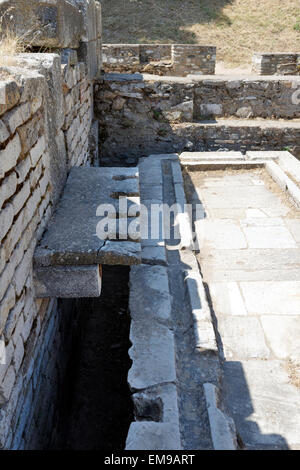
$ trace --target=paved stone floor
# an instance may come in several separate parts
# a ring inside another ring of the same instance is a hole
[[[190,172],[184,176],[188,199],[202,205],[202,217],[194,221],[199,247],[198,260],[209,295],[217,331],[223,366],[225,400],[229,412],[234,419],[239,434],[246,448],[265,449],[300,449],[300,211],[295,208],[263,169]]]

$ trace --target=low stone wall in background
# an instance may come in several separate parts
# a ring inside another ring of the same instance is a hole
[[[297,95],[300,82],[298,78],[293,81],[283,78],[258,79],[254,77],[229,79],[222,77],[210,78],[206,77],[188,78],[163,77],[153,80],[153,76],[119,75],[107,74],[102,82],[96,82],[94,94],[95,104],[95,113],[100,123],[100,158],[102,164],[111,165],[135,164],[138,158],[156,153],[168,153],[173,151],[192,150],[202,151],[223,149],[236,150],[253,150],[294,148],[299,157],[300,105]]]
[[[193,45],[185,44],[103,44],[103,67],[105,72],[151,73],[158,75],[166,75],[185,76],[189,74],[200,74],[209,75],[215,73],[216,53],[216,47],[212,46]]]
[[[300,75],[300,53],[254,53],[252,60],[252,72],[259,75]]]

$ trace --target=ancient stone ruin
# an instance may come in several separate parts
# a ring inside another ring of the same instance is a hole
[[[0,0],[2,20],[23,40],[25,50],[0,66],[0,449],[35,449],[172,450],[300,449],[300,326],[300,95],[299,54],[255,54],[252,75],[215,75],[216,47],[203,45],[102,44],[100,1],[94,0]]]

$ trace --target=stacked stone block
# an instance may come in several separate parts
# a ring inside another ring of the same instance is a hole
[[[89,165],[93,163],[90,156],[96,154],[95,143],[90,152],[89,143],[96,130],[92,128],[92,88],[86,65],[78,62],[76,52],[63,53],[67,60],[62,66],[59,56],[52,54],[24,54],[18,57],[18,66],[5,68],[6,80],[1,82],[0,93],[0,314],[0,448],[9,449],[41,448],[51,440],[54,421],[58,388],[61,382],[68,357],[68,347],[70,335],[62,340],[62,336],[70,321],[71,314],[61,315],[55,299],[37,299],[34,292],[32,259],[36,245],[46,227],[66,178],[68,170],[75,165]]]
[[[191,74],[195,74],[206,75],[215,73],[216,55],[216,47],[212,46],[208,46],[181,44],[103,44],[103,65],[105,72],[149,73],[160,75],[166,75],[185,76]]]
[[[253,55],[252,62],[252,72],[259,75],[300,75],[300,53],[257,53]]]
[[[93,88],[87,74],[87,70],[85,64],[77,61],[76,52],[75,57],[72,62],[62,65],[62,82],[64,109],[65,118],[62,129],[63,129],[67,154],[67,165],[68,169],[74,166],[80,166],[85,164],[95,163],[89,161],[90,156],[89,145],[89,137],[91,129],[93,115],[92,110],[93,99],[92,92]]]
[[[41,304],[35,299],[32,284],[32,257],[37,240],[43,231],[51,213],[51,184],[49,170],[49,155],[45,130],[45,81],[42,75],[23,72],[21,80],[17,82],[11,77],[1,84],[2,107],[1,120],[1,131],[0,172],[1,177],[0,194],[1,205],[0,216],[1,259],[0,270],[0,338],[5,347],[3,360],[0,368],[0,446],[6,448],[18,448],[21,444],[23,431],[27,423],[27,413],[31,412],[28,404],[36,389],[33,383],[33,378],[35,358],[31,347],[33,341],[38,341],[41,331],[46,326],[41,318]]]
[[[299,119],[300,115],[299,95],[300,83],[298,78],[278,77],[261,78],[253,77],[237,78],[225,80],[224,77],[164,77],[154,80],[152,76],[123,75],[108,74],[103,81],[95,84],[95,112],[101,123],[100,137],[101,141],[100,155],[102,164],[112,165],[134,164],[138,158],[147,156],[152,153],[180,152],[186,150],[202,151],[213,150],[281,150],[289,148],[296,157],[300,155],[299,141],[300,131]]]

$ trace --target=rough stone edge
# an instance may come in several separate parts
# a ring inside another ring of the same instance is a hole
[[[280,188],[290,196],[297,207],[300,207],[300,190],[299,188],[274,161],[269,161],[265,163],[265,167],[267,171],[275,182],[277,183]]]
[[[219,405],[218,392],[216,386],[210,383],[205,383],[203,386],[209,419],[212,442],[213,442],[214,450],[237,450],[237,436],[234,421],[221,410]]]
[[[182,450],[180,431],[178,401],[177,389],[176,388],[178,420],[171,419],[163,415],[162,421],[142,421],[138,420],[138,416],[135,416],[136,420],[131,423],[127,436],[125,450]],[[160,389],[172,384],[176,387],[176,382],[167,382],[150,386],[142,390],[134,390],[133,397],[133,402],[135,397],[148,393],[152,395],[154,399],[161,400],[161,393]],[[159,320],[154,320],[158,326],[162,325]],[[147,264],[150,270],[154,265]],[[174,362],[175,360],[175,348],[174,350]],[[155,264],[161,266],[159,262]],[[171,328],[166,326],[171,332]]]

